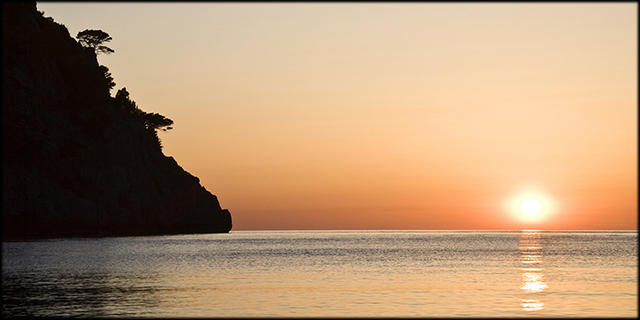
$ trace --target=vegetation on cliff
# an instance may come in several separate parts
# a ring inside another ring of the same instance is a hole
[[[113,98],[110,93],[115,84],[108,68],[97,63],[96,53],[114,51],[104,46],[104,40],[111,37],[98,34],[98,40],[84,45],[73,39],[65,27],[37,11],[35,2],[19,3],[4,2],[2,14],[3,50],[2,65],[2,146],[3,176],[2,203],[4,239],[73,236],[93,236],[228,232],[231,228],[230,212],[221,208],[216,197],[201,186],[198,179],[182,169],[173,158],[163,155],[157,130],[170,130],[174,122],[160,114],[143,112],[130,97],[126,89],[122,87]]]
[[[96,55],[100,53],[110,54],[114,52],[114,50],[104,45],[107,42],[111,41],[112,39],[109,34],[101,30],[91,30],[87,29],[78,33],[76,37],[81,45],[85,47],[93,48]]]

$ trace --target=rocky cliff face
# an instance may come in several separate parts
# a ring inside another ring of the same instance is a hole
[[[93,50],[83,47],[70,36],[66,28],[37,12],[35,3],[10,3],[4,2],[2,16],[3,49],[2,66],[2,143],[3,181],[2,196],[3,234],[4,240],[50,237],[132,235],[227,232],[232,228],[229,211],[221,209],[217,198],[200,185],[198,179],[182,169],[173,158],[163,155],[157,136],[131,115],[121,110],[110,93],[109,82],[100,68]]]

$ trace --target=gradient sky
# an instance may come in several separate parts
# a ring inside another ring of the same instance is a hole
[[[165,154],[173,156],[183,168],[197,177],[232,213],[234,230],[285,229],[637,229],[637,3],[514,3],[348,3],[38,3],[38,9],[68,27],[72,36],[85,29],[101,29],[112,35],[115,54],[98,56],[100,63],[109,67],[119,88],[125,86],[142,110],[161,113],[175,121],[174,130],[160,133]],[[523,199],[529,193],[541,199],[546,210],[538,221],[525,221],[513,204]]]

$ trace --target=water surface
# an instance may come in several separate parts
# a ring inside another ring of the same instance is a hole
[[[221,234],[75,239],[3,243],[2,277],[3,283],[3,316],[22,315],[53,316],[254,317],[258,316],[423,317],[469,316],[476,317],[551,317],[637,317],[637,231],[344,231],[233,231],[229,234]]]

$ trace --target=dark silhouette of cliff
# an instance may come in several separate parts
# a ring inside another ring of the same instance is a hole
[[[35,2],[18,3],[4,2],[2,6],[2,156],[3,167],[2,206],[4,240],[59,237],[138,235],[228,232],[231,228],[230,212],[221,208],[217,198],[200,185],[198,179],[182,169],[173,158],[163,155],[155,129],[171,121],[160,115],[135,111],[109,94],[114,85],[107,68],[98,64],[94,48],[84,47],[71,37],[67,29],[36,10]]]

